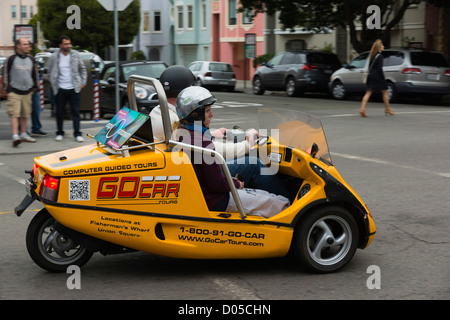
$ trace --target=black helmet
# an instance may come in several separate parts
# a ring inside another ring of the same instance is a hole
[[[195,81],[195,78],[193,74],[189,69],[184,66],[178,65],[174,65],[176,66],[171,66],[164,70],[161,75],[159,79],[167,95],[168,94],[174,94],[176,95],[184,89],[188,87],[193,85]]]

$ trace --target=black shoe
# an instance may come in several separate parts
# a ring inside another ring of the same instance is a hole
[[[41,131],[37,131],[39,132],[33,132],[32,131],[31,136],[47,136],[48,134],[48,133]]]

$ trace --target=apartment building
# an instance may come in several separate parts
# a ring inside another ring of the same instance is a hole
[[[14,25],[27,24],[37,11],[36,0],[1,0],[0,3],[0,56],[8,56],[14,53],[14,43],[13,39],[14,35]]]
[[[134,42],[136,50],[142,50],[149,60],[159,60],[164,61],[169,65],[178,64],[187,65],[196,60],[210,60],[210,0],[177,0],[161,1],[141,0],[141,9],[142,19],[140,31]]]

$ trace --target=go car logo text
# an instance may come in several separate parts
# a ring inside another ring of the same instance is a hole
[[[142,177],[138,176],[127,176],[125,177],[104,177],[100,178],[97,194],[97,199],[129,198],[139,198],[143,199],[148,198],[168,198],[172,196],[177,198],[180,188],[180,176],[155,176],[157,177],[147,176]]]

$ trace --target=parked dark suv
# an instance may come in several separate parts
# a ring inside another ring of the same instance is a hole
[[[399,95],[419,95],[429,100],[431,99],[437,101],[444,95],[450,94],[450,68],[448,63],[442,54],[428,50],[408,49],[387,49],[382,52],[383,58],[383,69],[388,85],[388,95],[391,101],[395,100]],[[363,94],[366,90],[366,85],[361,82],[363,73],[367,71],[369,62],[368,60],[369,52],[364,52],[354,59],[346,66],[336,71],[332,76],[329,84],[331,95],[336,99],[342,99],[351,94]]]
[[[276,55],[268,62],[256,70],[253,79],[253,92],[258,95],[262,94],[267,90],[286,90],[287,96],[297,96],[305,92],[328,92],[328,84],[331,74],[336,70],[341,68],[341,64],[336,54],[323,51],[311,50],[299,50],[297,51],[288,51],[282,52]]]

